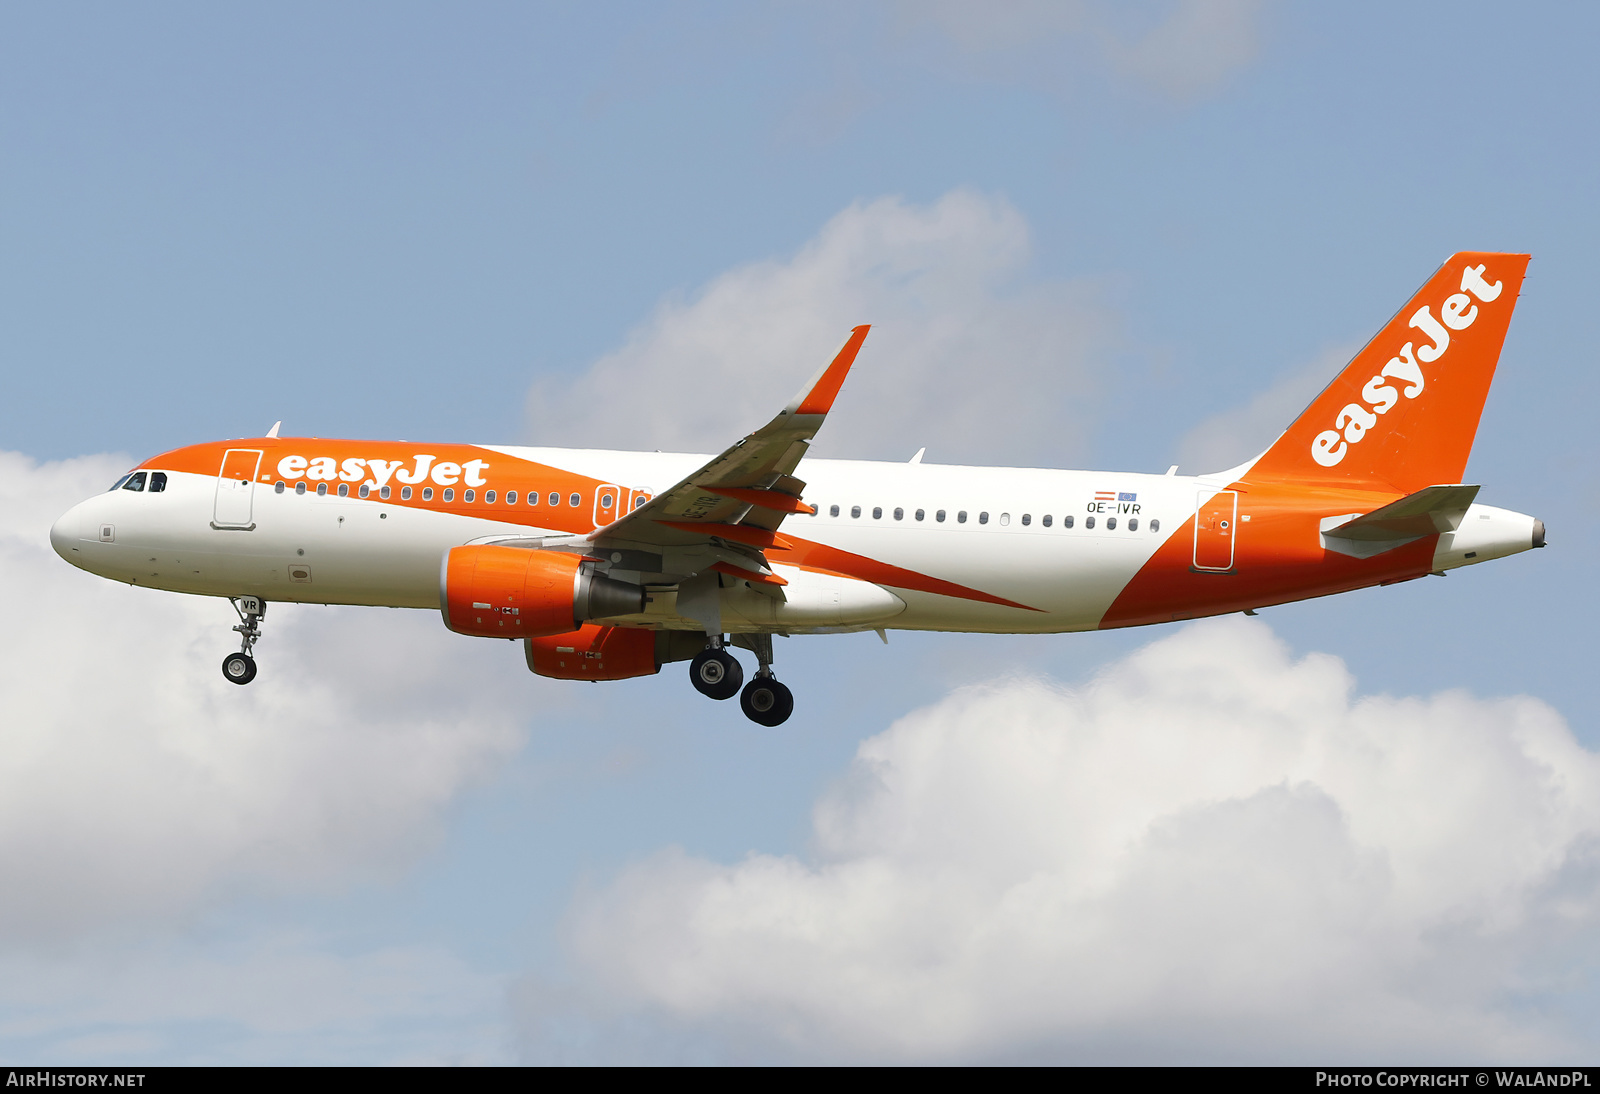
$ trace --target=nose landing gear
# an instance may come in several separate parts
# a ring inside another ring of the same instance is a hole
[[[230,597],[230,601],[242,622],[231,629],[242,636],[241,650],[226,657],[222,664],[223,676],[231,683],[242,685],[250,683],[257,675],[257,665],[250,653],[261,634],[259,623],[265,612],[265,602],[254,596]]]

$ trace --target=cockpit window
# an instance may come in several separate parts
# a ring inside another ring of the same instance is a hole
[[[149,492],[161,492],[165,490],[167,483],[167,477],[166,473],[157,471],[151,473],[149,483]]]
[[[138,491],[143,491],[146,483],[147,473],[142,471],[138,471],[128,476],[122,487],[123,490]]]
[[[108,490],[109,493],[120,488],[132,477],[131,472],[118,479]]]

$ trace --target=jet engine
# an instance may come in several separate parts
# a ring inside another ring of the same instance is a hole
[[[592,619],[636,614],[643,610],[644,594],[640,586],[616,580],[594,570],[593,563],[571,553],[489,545],[471,545],[453,548],[446,553],[441,566],[440,600],[444,623],[450,630],[466,635],[510,639],[568,634]]]

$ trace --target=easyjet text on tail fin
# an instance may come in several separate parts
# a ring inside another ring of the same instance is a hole
[[[1406,494],[1437,483],[1460,483],[1530,256],[1523,254],[1464,252],[1452,256],[1383,328],[1250,469],[1248,478],[1381,481]]]

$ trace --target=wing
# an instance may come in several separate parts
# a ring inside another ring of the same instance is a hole
[[[784,544],[777,531],[786,515],[815,511],[800,498],[806,484],[792,475],[827,415],[870,328],[858,325],[832,361],[768,424],[745,437],[674,486],[589,537],[598,554],[642,552],[645,557],[624,561],[628,568],[663,573],[693,574],[709,567],[773,586],[785,583],[766,564],[764,549]]]

